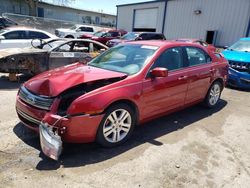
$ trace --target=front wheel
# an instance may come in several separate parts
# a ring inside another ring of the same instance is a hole
[[[206,106],[210,108],[211,108],[215,107],[218,103],[218,102],[220,99],[221,94],[222,90],[222,86],[220,82],[217,81],[213,83],[208,92],[206,96],[205,101],[204,101]]]
[[[117,105],[111,106],[106,112],[106,114],[102,120],[99,126],[99,128],[97,134],[97,142],[103,146],[106,147],[111,147],[124,143],[130,137],[135,125],[135,114],[133,109],[129,106],[125,104],[119,104]]]

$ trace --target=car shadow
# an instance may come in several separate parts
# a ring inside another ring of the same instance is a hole
[[[184,110],[159,118],[146,123],[142,126],[137,126],[134,131],[133,135],[131,137],[127,142],[120,146],[113,148],[104,148],[95,143],[85,144],[65,144],[63,153],[60,158],[58,162],[50,159],[40,152],[40,157],[43,159],[37,164],[36,168],[39,170],[55,170],[62,166],[65,168],[72,167],[76,167],[83,166],[100,162],[110,159],[123,153],[140,145],[145,143],[149,143],[153,145],[159,146],[163,144],[155,139],[167,134],[181,129],[193,123],[210,116],[215,113],[223,109],[227,104],[226,100],[221,100],[218,104],[216,108],[211,109],[207,109],[199,105],[193,106]],[[20,122],[14,128],[14,133],[22,140],[27,144],[41,151],[38,138],[38,133],[35,137],[33,132],[24,127]]]
[[[0,77],[0,89],[3,90],[13,90],[19,88],[21,84],[25,82],[26,81],[32,77],[29,75],[18,75],[17,77],[17,81],[9,81],[9,76],[8,78],[7,74],[1,74]]]

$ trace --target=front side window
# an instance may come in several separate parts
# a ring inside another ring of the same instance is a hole
[[[185,50],[186,48],[187,57],[189,62],[189,66],[194,66],[207,63],[211,61],[211,58],[201,49],[194,47],[186,47]]]
[[[180,69],[184,67],[184,63],[182,55],[182,48],[178,47],[174,47],[176,48],[172,48],[168,49],[161,54],[155,62],[151,68],[151,70],[157,67],[162,67],[168,69],[170,71],[176,70]]]
[[[93,28],[89,27],[80,27],[79,29],[83,32],[94,32]]]
[[[9,32],[2,35],[6,38],[4,39],[26,39],[26,35],[25,31],[13,31]]]
[[[136,73],[140,71],[149,60],[158,48],[158,47],[154,46],[138,45],[134,45],[130,44],[132,45],[123,45],[115,47],[110,49],[91,61],[88,65],[96,67],[114,71],[126,73],[126,74],[131,75]]]

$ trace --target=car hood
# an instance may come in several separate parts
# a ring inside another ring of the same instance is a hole
[[[227,60],[238,61],[245,62],[249,62],[250,64],[250,52],[242,52],[238,51],[224,50],[222,53],[225,57]]]
[[[46,96],[55,97],[57,96],[64,91],[70,88],[83,83],[91,82],[99,80],[114,78],[121,78],[127,76],[126,74],[107,70],[81,64],[82,63],[76,63],[66,66],[62,67],[52,70],[48,71],[36,76],[30,80],[25,83],[24,86],[30,91],[36,94]]]
[[[75,31],[70,29],[64,28],[59,28],[55,30],[58,30],[56,31],[65,32],[70,32]]]
[[[33,48],[29,48],[29,47],[27,48],[13,48],[1,49],[0,52],[0,58],[9,57],[7,56],[22,54],[32,53],[47,52],[47,50]]]

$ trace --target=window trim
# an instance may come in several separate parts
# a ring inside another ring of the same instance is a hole
[[[193,46],[183,46],[183,52],[185,55],[186,63],[188,64],[187,68],[190,67],[195,67],[203,65],[210,64],[212,63],[212,59],[211,57],[206,51],[199,47]],[[188,58],[188,54],[186,48],[193,48],[198,49],[203,52],[206,58],[206,63],[199,64],[190,66],[190,63]],[[209,57],[210,59],[210,60],[208,63],[207,60]]]
[[[170,73],[182,70],[189,67],[187,65],[186,58],[184,56],[184,50],[183,46],[174,46],[176,47],[172,47],[164,49],[162,53],[158,56],[156,58],[149,68],[148,70],[145,78],[150,78],[150,71],[153,69],[151,69],[152,67],[161,55],[168,50],[175,48],[180,48],[181,50],[181,58],[183,62],[183,67],[178,69],[170,70],[167,71]]]

